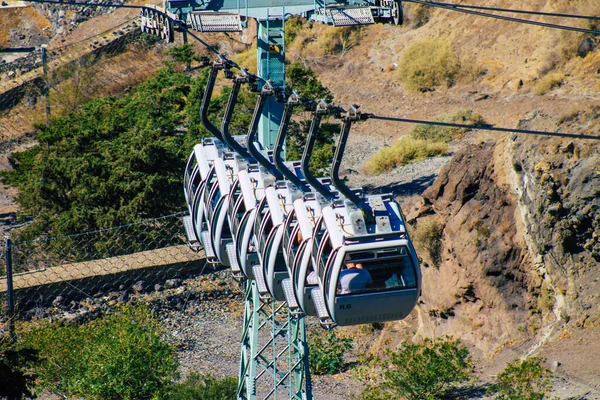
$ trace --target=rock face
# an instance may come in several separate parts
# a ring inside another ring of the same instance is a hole
[[[600,320],[599,302],[600,278],[600,146],[597,140],[515,135],[497,140],[470,145],[455,154],[433,185],[424,192],[421,204],[408,214],[407,221],[413,226],[414,238],[423,237],[419,232],[433,220],[437,226],[439,245],[423,247],[423,241],[415,240],[422,260],[423,293],[413,320],[418,335],[429,336],[448,334],[459,337],[484,359],[499,357],[507,361],[529,354],[560,358],[561,368],[590,382],[600,371],[598,366],[591,373],[589,362],[584,369],[575,362],[570,364],[567,360],[596,359],[600,356],[598,345],[588,349],[577,345],[597,336]],[[519,124],[519,128],[571,132],[594,135],[600,123],[600,106],[564,117],[535,114]]]
[[[422,303],[419,309],[430,316],[422,326],[422,334],[453,334],[471,342],[485,354],[491,353],[504,343],[514,340],[519,333],[517,327],[526,324],[533,308],[530,293],[535,286],[539,286],[539,279],[530,273],[531,263],[517,226],[518,209],[516,197],[504,181],[503,174],[498,172],[496,143],[484,143],[479,145],[470,145],[455,155],[452,160],[441,172],[434,184],[424,192],[422,207],[408,218],[419,230],[419,225],[433,218],[443,229],[438,265],[427,250],[421,251],[424,280]]]
[[[535,254],[539,270],[548,278],[549,289],[557,300],[556,304],[562,317],[568,319],[580,318],[586,315],[600,322],[600,316],[588,310],[598,306],[600,251],[600,157],[598,141],[581,139],[562,140],[554,139],[541,141],[530,138],[517,138],[512,145],[512,160],[517,177],[525,226],[531,227],[527,238],[530,253]],[[589,110],[575,113],[560,120],[560,130],[584,133],[594,133],[600,122],[600,106]],[[525,128],[535,128],[544,125],[540,116],[521,123]]]

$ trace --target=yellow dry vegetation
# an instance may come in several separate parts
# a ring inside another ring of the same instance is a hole
[[[448,148],[446,143],[426,141],[409,137],[404,137],[393,145],[389,147],[384,148],[379,151],[366,162],[365,167],[367,174],[374,175],[390,170],[394,168],[411,162],[425,159],[430,157],[439,156],[447,154]]]
[[[460,62],[450,42],[444,39],[423,39],[416,42],[406,49],[400,61],[398,72],[398,77],[404,84],[405,88],[413,92],[441,85],[450,86],[455,76],[460,71]]]
[[[252,46],[244,51],[237,53],[231,57],[234,62],[243,67],[247,69],[250,73],[255,74],[257,73],[257,52],[256,47]]]
[[[288,58],[292,61],[297,61],[301,59],[309,59],[314,62],[317,59],[336,54],[342,55],[359,43],[361,33],[361,29],[357,27],[335,27],[319,23],[307,22],[299,18],[290,18],[286,24],[286,50]]]
[[[561,73],[552,73],[545,76],[537,82],[534,88],[534,93],[537,95],[542,95],[555,88],[561,86],[565,78],[565,75]]]

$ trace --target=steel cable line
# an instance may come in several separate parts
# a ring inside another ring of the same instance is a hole
[[[373,114],[363,114],[363,116],[367,118],[386,121],[399,122],[418,124],[439,126],[463,128],[469,129],[484,130],[512,133],[520,133],[532,135],[541,135],[559,137],[564,137],[578,139],[585,139],[600,140],[600,136],[595,136],[579,134],[531,130],[515,129],[495,127],[488,125],[468,125],[464,124],[440,122],[423,120],[410,119],[406,118],[381,116]]]
[[[592,34],[595,35],[600,35],[600,31],[569,26],[547,23],[523,19],[492,14],[466,9],[463,7],[458,7],[455,5],[449,5],[445,3],[436,3],[427,1],[415,0],[403,0],[407,2],[419,4],[426,6],[441,8],[452,11],[456,11],[464,13],[508,21],[539,26],[556,29],[579,32]]]
[[[104,31],[94,35],[85,38],[59,47],[53,48],[49,48],[48,51],[53,51],[51,52],[62,50],[71,46],[73,46],[84,42],[94,38],[97,37],[104,35],[112,31],[113,30],[125,25],[137,19],[138,19],[138,17],[134,17],[134,18],[129,19]]]
[[[600,16],[576,15],[574,14],[556,13],[535,11],[523,10],[489,7],[469,5],[458,4],[448,3],[443,3],[432,1],[428,1],[429,3],[434,4],[452,7],[470,9],[512,13],[534,15],[568,18],[578,19],[595,20],[600,20]],[[408,1],[410,0],[403,0]]]

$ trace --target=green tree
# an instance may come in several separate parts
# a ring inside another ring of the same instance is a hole
[[[184,64],[186,71],[190,71],[193,61],[199,61],[200,57],[194,52],[194,48],[192,44],[184,44],[184,45],[172,48],[168,50],[168,54],[172,57],[173,61]]]
[[[318,101],[322,99],[328,102],[333,101],[333,96],[328,88],[324,87],[313,70],[309,67],[305,67],[301,63],[297,62],[287,66],[286,71],[287,86],[293,90],[297,91],[301,96]]]
[[[38,146],[11,155],[12,171],[2,173],[3,181],[20,189],[17,200],[24,214],[34,216],[33,222],[14,235],[15,241],[23,242],[45,235],[55,238],[128,224],[180,211],[184,204],[181,188],[182,175],[189,152],[200,139],[209,135],[200,120],[200,108],[207,77],[207,70],[194,77],[175,71],[171,63],[122,98],[106,97],[91,100],[77,111],[51,121],[50,125],[37,127]],[[100,243],[87,243],[87,247],[76,244],[72,238],[51,242],[56,249],[69,249],[71,261],[123,254],[109,248],[123,240],[116,234]],[[246,135],[257,95],[245,89],[240,94],[229,130],[235,135]],[[298,65],[291,68],[290,82],[312,96],[331,98],[329,91],[321,85],[312,70]],[[324,124],[323,134],[319,138],[311,166],[317,171],[329,164],[333,153],[333,130]],[[231,89],[226,86],[214,94],[208,110],[209,119],[219,127]],[[288,142],[290,155],[300,157],[308,126],[306,122],[299,122]],[[184,46],[171,52],[176,61],[187,62],[194,58],[191,47]],[[140,249],[151,239],[141,232],[138,242]],[[130,245],[131,252],[138,249]]]
[[[543,366],[544,359],[537,357],[531,357],[508,364],[504,371],[497,376],[498,383],[492,386],[488,392],[495,394],[498,399],[507,400],[539,400],[544,399],[551,389],[552,386],[551,379],[553,375],[551,371]]]
[[[442,398],[447,392],[458,384],[471,378],[473,371],[473,364],[466,347],[462,346],[459,341],[444,337],[445,338],[425,339],[424,344],[416,344],[404,342],[396,351],[387,351],[387,358],[382,361],[382,380],[381,384],[370,386],[363,394],[363,398],[371,400],[395,398],[405,398],[411,400],[430,400]]]

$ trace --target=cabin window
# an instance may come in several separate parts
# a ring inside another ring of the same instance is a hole
[[[325,272],[327,263],[333,249],[332,246],[329,234],[330,233],[326,232],[325,233],[320,247],[318,260],[319,264],[319,273],[322,277]]]
[[[353,252],[347,253],[338,278],[337,293],[341,295],[380,291],[408,289],[416,288],[417,282],[414,262],[408,255],[406,248],[399,248],[395,251],[384,250],[365,252]]]
[[[280,247],[277,253],[275,264],[275,272],[283,272],[287,271],[287,269],[284,257],[283,251]]]
[[[314,239],[313,243],[312,256],[315,262],[318,262],[318,251],[320,247],[321,242],[325,232],[325,229],[322,228],[323,223],[323,219],[324,218],[320,217],[317,222],[315,226],[315,231]]]

